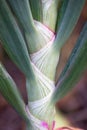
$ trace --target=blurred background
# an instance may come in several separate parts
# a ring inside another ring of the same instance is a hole
[[[67,96],[60,100],[61,101],[57,103],[57,107],[70,122],[73,126],[77,127],[82,128],[85,130],[87,130],[87,70],[82,76],[81,80],[80,80],[76,86]],[[5,100],[0,93],[0,130],[24,130],[25,126],[25,124],[23,121],[16,113],[11,107]],[[62,50],[58,67],[57,66],[56,80],[56,82],[61,72],[64,67],[65,63],[66,63],[69,56],[73,47],[74,47],[75,43],[84,24],[87,20],[87,0],[86,1],[85,5],[78,22],[75,29],[74,30],[71,36],[67,42],[62,49]],[[27,97],[25,85],[25,80],[24,76],[20,71],[9,58],[0,43],[0,60],[4,65],[9,73],[15,81],[21,92],[26,103],[27,103]]]

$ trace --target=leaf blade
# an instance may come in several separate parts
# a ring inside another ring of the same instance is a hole
[[[87,56],[87,23],[86,23],[81,33],[76,45],[73,50],[71,55],[66,66],[65,67],[65,68],[62,73],[58,81],[56,86],[58,87],[55,90],[52,98],[52,102],[56,103],[58,101],[62,98],[73,88],[80,78],[82,74],[87,68],[87,60],[86,62]],[[73,54],[74,52],[74,56]]]
[[[57,31],[57,35],[55,40],[54,45],[53,45],[56,50],[56,51],[60,50],[63,45],[68,39],[74,28],[76,24],[81,13],[83,7],[85,3],[85,0],[80,0],[82,1],[78,0],[77,1],[73,0],[70,0],[69,2],[68,0],[68,4],[67,7],[65,11],[65,13],[62,19],[59,29]]]
[[[8,73],[0,63],[0,91],[1,93],[8,102],[8,103],[12,105],[12,106],[19,114],[23,119],[27,121],[28,119],[28,117],[25,110],[25,104],[19,92],[19,90],[18,90],[16,85],[13,80]]]
[[[70,0],[63,1],[65,0],[61,0],[59,4],[59,6],[57,18],[56,27],[56,32],[58,30],[62,22],[65,12],[67,8],[68,2]]]
[[[15,20],[8,7],[6,3],[6,2],[1,0],[0,3],[0,39],[2,40],[2,44],[6,50],[8,54],[15,63],[21,70],[25,75],[30,75],[28,74],[29,70],[31,73],[30,61],[28,51],[26,45],[26,44],[19,28]]]
[[[30,6],[30,4],[29,0],[21,0],[23,1],[19,0],[14,0],[16,1],[12,0],[8,0],[8,5],[10,5],[10,7],[14,13],[16,17],[18,24],[22,26],[19,26],[22,28],[23,32],[25,38],[29,53],[33,53],[40,49],[45,43],[43,36],[41,35],[35,24],[35,22],[33,18]],[[36,5],[38,5],[40,3],[38,3],[39,1],[37,3],[37,4],[35,4],[35,8],[37,8]],[[37,13],[37,11],[34,12],[38,15],[39,15],[38,13],[41,13],[39,12]],[[34,3],[36,3],[36,1],[34,1]],[[33,1],[32,0],[31,4],[33,2]],[[39,7],[38,9],[39,11]]]
[[[29,100],[34,100],[36,99],[39,92],[39,90],[37,88],[38,84],[37,82],[37,78],[32,67],[30,58],[28,52],[26,44],[21,32],[11,12],[5,0],[0,0],[0,39],[2,40],[2,44],[5,49],[10,57],[18,67],[25,75],[26,79],[28,78],[29,82],[27,83],[29,83],[27,88],[27,92],[29,99]],[[36,95],[35,97],[29,94],[31,94],[31,91],[33,91],[33,94]],[[31,98],[33,97],[33,99]]]
[[[34,23],[31,11],[30,7],[29,2],[28,0],[21,0],[23,1],[19,0],[14,0],[16,1],[12,0],[8,0],[8,6],[9,4],[11,8],[18,19],[22,25],[23,29],[27,32],[30,32],[35,30]]]

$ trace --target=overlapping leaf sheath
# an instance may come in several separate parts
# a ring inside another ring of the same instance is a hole
[[[52,121],[55,114],[55,112],[54,105],[53,107],[50,103],[50,97],[51,97],[54,90],[55,85],[54,83],[54,79],[55,78],[51,79],[44,74],[47,72],[45,72],[47,68],[44,68],[43,70],[44,65],[45,64],[43,64],[46,58],[48,59],[49,53],[49,51],[52,45],[55,38],[55,37],[54,33],[49,30],[48,28],[43,25],[40,24],[40,23],[36,23],[40,25],[38,26],[41,27],[43,31],[42,31],[45,36],[45,38],[50,42],[47,42],[46,46],[42,48],[37,52],[32,54],[30,54],[31,62],[32,66],[38,81],[39,91],[40,96],[41,96],[39,100],[30,101],[29,99],[28,106],[26,107],[27,111],[27,112],[29,116],[29,118],[31,122],[33,130],[37,129],[38,130],[44,130],[43,126],[41,125],[43,121],[49,122],[48,123],[49,125]],[[29,82],[28,78],[26,84],[26,85],[28,89]],[[44,30],[45,28],[45,32]],[[51,117],[49,116],[51,115]],[[50,117],[50,120],[49,118]]]

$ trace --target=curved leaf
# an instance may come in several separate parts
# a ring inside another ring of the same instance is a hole
[[[0,39],[2,40],[2,44],[6,50],[8,54],[15,63],[21,70],[25,75],[29,76],[29,74],[30,72],[32,76],[32,69],[30,63],[30,61],[28,53],[27,47],[21,32],[20,31],[20,30],[12,14],[5,1],[4,0],[0,0]]]
[[[80,15],[85,2],[85,0],[69,0],[68,3],[67,8],[65,10],[65,14],[63,16],[60,26],[57,31],[58,31],[57,34],[55,41],[53,45],[55,48],[55,49],[57,53],[59,49],[60,50],[63,45],[68,39],[74,28],[77,22]]]
[[[8,2],[8,6],[9,4],[11,8],[16,16],[19,20],[22,25],[22,26],[26,32],[30,32],[35,30],[34,25],[33,17],[32,16],[30,7],[29,2],[28,0],[7,0]]]
[[[15,110],[19,113],[21,117],[27,121],[28,119],[27,112],[26,114],[25,108],[25,104],[16,86],[16,85],[13,80],[1,64],[0,65],[0,91],[1,93],[8,102],[9,103],[10,103]]]
[[[37,88],[38,84],[37,86],[37,79],[36,77],[33,69],[31,63],[28,52],[26,44],[21,32],[11,12],[8,6],[5,1],[6,0],[0,0],[0,39],[2,40],[2,44],[6,50],[8,54],[10,57],[23,73],[25,74],[26,78],[28,78],[29,82],[27,83],[29,83],[27,88],[27,92],[29,96],[33,97],[30,95],[31,91],[33,91],[33,94],[36,95],[34,98],[33,96],[34,100],[38,94],[39,92],[39,90]],[[32,98],[29,98],[29,100],[33,100]]]
[[[60,0],[58,12],[57,16],[56,29],[57,30],[58,30],[62,22],[65,12],[67,8],[68,2],[70,0]]]
[[[71,55],[68,61],[67,62],[67,66],[66,64],[65,68],[62,73],[60,77],[56,86],[57,87],[54,92],[53,94],[52,101],[54,103],[55,103],[61,98],[62,98],[73,88],[80,78],[85,70],[87,69],[87,23],[86,23],[81,33],[76,45],[73,50]]]
[[[22,29],[23,29],[23,33],[26,40],[27,48],[28,46],[29,53],[33,53],[40,49],[41,48],[41,44],[44,44],[44,40],[43,36],[39,33],[39,31],[36,27],[35,22],[34,24],[34,19],[33,19],[31,10],[29,0],[21,0],[23,1],[19,0],[8,0],[8,5],[10,5],[10,7],[15,15],[17,19],[17,21]]]

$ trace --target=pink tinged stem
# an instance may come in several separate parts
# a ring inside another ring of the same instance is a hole
[[[55,126],[55,121],[53,121],[52,126],[52,130],[54,130]]]
[[[48,130],[50,130],[49,126],[48,123],[47,123],[43,121],[41,124],[41,126],[42,126]],[[55,126],[55,121],[53,121],[52,124],[52,129],[51,130],[54,130]]]
[[[48,128],[46,129],[49,130],[49,126],[48,123],[47,123],[43,121],[41,124],[44,128]]]

